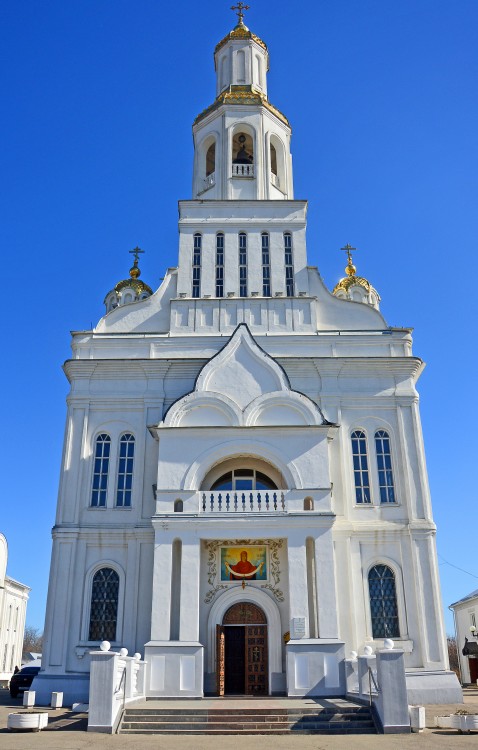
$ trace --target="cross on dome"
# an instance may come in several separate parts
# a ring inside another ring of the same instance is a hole
[[[356,248],[351,246],[348,242],[341,250],[346,252],[347,253],[348,263],[348,267],[354,266],[353,265],[351,252],[356,250]]]
[[[231,10],[236,11],[237,11],[237,13],[239,25],[243,25],[244,10],[250,10],[250,6],[246,5],[241,2],[240,2],[235,6],[231,6]]]
[[[137,265],[139,260],[139,257],[138,259],[139,254],[144,254],[145,251],[141,250],[137,245],[137,247],[130,251],[128,252],[136,257],[135,258],[134,262],[136,266]]]

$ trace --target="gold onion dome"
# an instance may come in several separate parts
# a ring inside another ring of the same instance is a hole
[[[352,261],[351,250],[356,249],[347,244],[343,249],[347,252],[348,258],[348,262],[345,271],[347,275],[336,284],[333,290],[333,295],[338,291],[343,290],[346,294],[350,288],[357,285],[361,286],[368,292],[372,291],[372,286],[368,280],[363,277],[356,275],[356,268]]]
[[[137,296],[140,296],[144,291],[151,295],[153,294],[152,289],[144,282],[138,279],[141,274],[138,264],[138,254],[144,252],[138,248],[135,248],[131,253],[135,255],[135,259],[133,265],[129,271],[130,278],[118,282],[114,288],[114,290],[117,294],[126,288],[130,288],[134,290]]]

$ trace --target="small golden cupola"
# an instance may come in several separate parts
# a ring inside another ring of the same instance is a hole
[[[352,252],[357,249],[348,244],[340,250],[347,252],[347,264],[345,271],[347,275],[338,282],[333,289],[333,294],[337,297],[341,299],[368,304],[378,310],[379,309],[380,297],[376,289],[372,286],[368,280],[363,277],[356,275],[356,268],[353,263]]]
[[[144,282],[139,279],[141,272],[139,266],[139,255],[145,252],[138,247],[128,252],[134,255],[134,262],[129,272],[130,278],[118,282],[114,288],[106,296],[104,302],[106,308],[106,312],[109,312],[117,307],[146,299],[153,294],[152,289]]]

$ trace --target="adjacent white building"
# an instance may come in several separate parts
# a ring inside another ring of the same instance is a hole
[[[306,202],[294,199],[290,124],[269,101],[267,91],[268,49],[241,21],[216,47],[217,99],[194,120],[193,199],[179,202],[179,260],[155,293],[139,282],[138,254],[127,282],[121,282],[106,296],[107,313],[93,330],[73,333],[71,358],[64,367],[70,387],[46,618],[43,669],[33,686],[46,703],[52,690],[62,690],[67,700],[88,700],[89,651],[105,640],[143,655],[147,662],[147,693],[150,697],[231,694],[344,695],[344,657],[390,638],[406,653],[407,681],[416,702],[462,700],[458,682],[448,666],[432,514],[416,387],[424,363],[413,354],[410,328],[390,328],[379,310],[380,295],[354,268],[350,246],[346,275],[331,294],[306,256]]]
[[[462,680],[463,684],[478,684],[478,590],[476,590],[451,605],[450,609],[454,612],[456,640]]]
[[[20,667],[22,660],[22,654],[26,616],[26,611],[30,588],[6,575],[8,552],[7,540],[4,535],[0,532],[0,684],[6,684],[10,679],[16,667]]]

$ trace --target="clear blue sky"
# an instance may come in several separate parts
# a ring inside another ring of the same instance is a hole
[[[0,527],[9,541],[9,575],[33,587],[26,620],[42,629],[63,434],[67,383],[60,366],[69,355],[69,331],[88,328],[102,316],[104,294],[128,272],[131,247],[142,246],[142,278],[155,289],[165,269],[177,260],[177,199],[191,197],[192,126],[193,117],[214,100],[213,47],[235,23],[230,1],[163,3],[158,0],[22,0],[1,6],[2,129],[0,233],[3,262],[4,365],[1,369],[4,423],[2,456],[4,481]],[[339,250],[347,241],[359,249],[355,257],[358,272],[370,279],[382,295],[382,310],[389,324],[415,327],[414,352],[428,363],[419,385],[439,552],[444,559],[478,576],[476,478],[472,472],[477,449],[476,344],[471,338],[476,320],[474,268],[478,245],[478,75],[478,0],[328,0],[291,2],[252,0],[246,23],[268,43],[270,52],[269,97],[292,121],[296,197],[309,199],[308,262],[317,265],[330,289],[342,274],[346,259]],[[478,580],[440,561],[445,606],[478,587]]]

